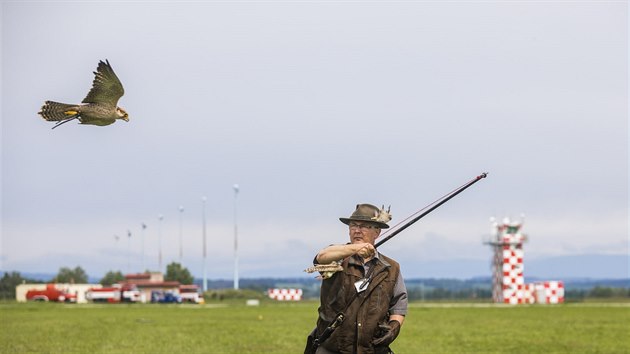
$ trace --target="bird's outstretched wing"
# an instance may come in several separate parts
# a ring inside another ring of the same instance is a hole
[[[115,107],[119,99],[124,93],[123,87],[120,81],[114,72],[107,59],[106,62],[100,61],[96,72],[94,72],[95,76],[92,88],[82,102],[85,103],[99,103],[111,105]]]

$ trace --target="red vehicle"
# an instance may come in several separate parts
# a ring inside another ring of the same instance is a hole
[[[98,288],[91,288],[86,293],[86,299],[96,302],[106,302],[110,303],[129,302],[138,302],[141,298],[140,292],[135,284],[129,284],[126,283],[122,284],[116,284],[110,287]]]
[[[76,303],[77,299],[76,294],[69,293],[69,292],[57,289],[54,284],[47,284],[45,290],[34,290],[36,289],[29,290],[26,294],[26,299],[29,301],[42,301],[69,302]]]

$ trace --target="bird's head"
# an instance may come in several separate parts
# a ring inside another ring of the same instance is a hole
[[[129,121],[128,113],[122,108],[121,107],[117,107],[116,110],[117,116],[118,114],[119,119],[122,119],[127,122]]]

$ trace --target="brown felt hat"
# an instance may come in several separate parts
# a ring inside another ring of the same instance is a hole
[[[356,221],[369,222],[377,225],[380,229],[389,228],[386,222],[392,219],[391,218],[388,212],[370,204],[357,204],[356,209],[349,218],[338,218],[341,222],[347,225],[352,221]]]

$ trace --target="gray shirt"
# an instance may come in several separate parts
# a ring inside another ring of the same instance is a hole
[[[408,300],[407,292],[405,284],[402,275],[402,270],[398,275],[394,288],[393,295],[392,299],[390,301],[390,305],[389,309],[390,315],[400,315],[404,316],[407,314]],[[364,274],[369,274],[369,270],[374,262],[382,262],[379,256],[380,252],[376,252],[374,258],[367,262],[362,264],[364,270]],[[351,262],[354,260],[353,258]]]

